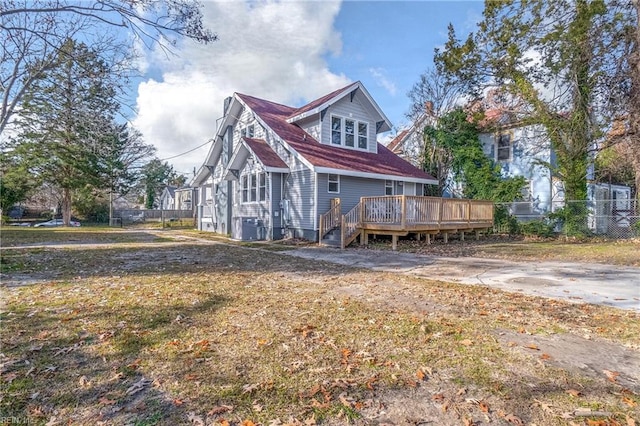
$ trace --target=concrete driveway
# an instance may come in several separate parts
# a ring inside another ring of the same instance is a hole
[[[404,273],[436,280],[476,285],[484,285],[512,292],[519,292],[530,295],[568,300],[578,303],[588,303],[606,305],[622,309],[640,311],[640,268],[589,263],[551,262],[518,262],[503,260],[466,257],[453,258],[426,256],[407,253],[357,249],[350,249],[342,251],[331,248],[308,247],[281,252],[288,255],[380,271]]]

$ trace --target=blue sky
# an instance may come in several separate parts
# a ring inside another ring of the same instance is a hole
[[[137,88],[135,125],[142,131],[147,142],[157,146],[159,158],[168,158],[178,172],[188,173],[200,166],[208,145],[185,155],[181,154],[205,143],[215,133],[215,121],[222,113],[223,99],[235,92],[240,92],[294,106],[299,106],[351,82],[361,80],[396,128],[402,128],[407,122],[405,115],[409,107],[407,93],[426,69],[432,66],[434,48],[445,44],[448,22],[452,23],[461,37],[474,30],[483,10],[483,3],[479,1],[350,1],[343,2],[315,1],[254,1],[250,2],[234,1],[217,2],[207,1],[204,8],[205,23],[221,37],[218,42],[205,46],[189,42],[183,43],[176,57],[167,58],[160,52],[150,52],[140,65],[146,75]]]

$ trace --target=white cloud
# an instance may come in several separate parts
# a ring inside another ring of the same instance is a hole
[[[369,71],[371,75],[375,80],[378,86],[383,87],[390,95],[395,96],[397,92],[397,88],[394,82],[387,77],[387,73],[385,69],[381,68],[370,68]]]
[[[168,61],[162,51],[149,54],[150,69],[160,69],[162,78],[150,79],[139,85],[137,103],[138,115],[134,122],[135,126],[143,132],[146,141],[157,146],[159,158],[174,156],[202,144],[214,134],[217,120],[222,114],[223,100],[235,91],[291,105],[298,105],[327,93],[351,82],[345,75],[331,72],[324,58],[327,54],[341,54],[341,37],[334,27],[334,21],[340,9],[340,2],[230,2],[204,2],[204,15],[207,26],[219,35],[219,40],[206,46],[186,41],[177,56]],[[179,172],[188,172],[201,165],[208,146],[170,161]]]

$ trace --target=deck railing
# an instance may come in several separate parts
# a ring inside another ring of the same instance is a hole
[[[325,213],[320,215],[319,220],[319,224],[320,240],[329,232],[334,229],[340,226],[341,222],[341,205],[338,201],[330,210]]]
[[[401,195],[403,196],[361,197],[362,210],[361,223],[366,224],[385,225],[394,225],[403,229],[422,225],[443,225],[489,223],[493,223],[493,203],[489,201]]]

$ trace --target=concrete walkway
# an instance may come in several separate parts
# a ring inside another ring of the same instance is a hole
[[[640,311],[640,268],[589,263],[551,262],[518,262],[503,260],[466,257],[454,258],[437,257],[385,251],[350,249],[342,251],[330,248],[311,248],[307,247],[286,251],[281,253],[297,257],[320,260],[343,265],[347,265],[381,271],[405,273],[436,280],[476,285],[484,285],[512,292],[521,292],[529,295],[568,300],[573,302],[605,305],[628,310]]]

